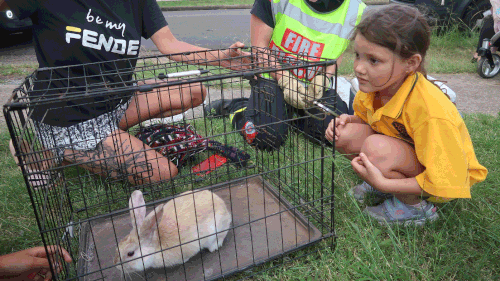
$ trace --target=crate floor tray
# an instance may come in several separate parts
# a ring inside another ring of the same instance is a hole
[[[207,250],[203,250],[183,265],[170,268],[152,269],[142,272],[132,273],[126,276],[119,270],[113,266],[113,258],[119,241],[129,233],[132,227],[127,211],[122,215],[102,218],[82,224],[79,250],[78,273],[82,280],[187,280],[192,281],[214,279],[223,275],[243,270],[252,265],[257,264],[300,247],[317,242],[322,238],[321,232],[289,203],[285,198],[279,196],[275,189],[266,181],[258,176],[218,188],[213,191],[225,201],[233,216],[233,229],[229,231],[221,249],[212,253]]]

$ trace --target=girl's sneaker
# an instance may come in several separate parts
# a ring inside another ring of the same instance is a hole
[[[433,221],[439,218],[436,207],[431,203],[424,200],[421,202],[419,207],[414,207],[403,203],[395,197],[385,200],[381,205],[370,207],[368,207],[363,211],[378,221],[381,225],[388,224],[398,224],[406,226],[411,225],[416,225],[421,226],[430,221]]]
[[[370,185],[366,182],[364,182],[359,185],[354,186],[353,188],[348,191],[349,195],[353,196],[358,202],[362,204],[366,201],[370,201],[370,203],[375,205],[381,203],[385,200],[394,196],[391,194],[381,192],[375,189]]]

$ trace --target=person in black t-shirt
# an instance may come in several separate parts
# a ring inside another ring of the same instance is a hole
[[[73,91],[92,89],[93,83],[126,83],[131,75],[104,75],[110,71],[114,73],[123,69],[133,69],[140,50],[141,37],[150,38],[162,54],[169,54],[201,51],[206,49],[177,40],[170,30],[156,0],[0,0],[0,8],[9,7],[20,19],[30,17],[33,23],[33,33],[35,49],[40,68],[34,83],[34,89],[30,93],[30,100],[43,99],[40,95],[55,94],[54,88],[67,88],[66,94],[71,95]],[[121,93],[122,99],[99,97],[84,97],[37,107],[30,111],[31,118],[34,122],[37,136],[43,145],[54,152],[55,162],[70,161],[96,172],[114,175],[118,173],[129,175],[129,180],[134,183],[151,182],[173,178],[178,172],[177,167],[165,157],[151,149],[145,149],[142,141],[127,133],[127,129],[148,119],[172,116],[199,105],[205,100],[206,90],[201,84],[185,87],[169,87],[141,94]],[[217,51],[210,51],[206,54],[213,57],[214,63],[219,59],[241,56],[242,42],[237,42],[229,47],[234,48],[220,56]],[[172,57],[176,60],[199,59],[195,54]],[[125,59],[123,63],[101,64],[95,63]],[[235,61],[224,60],[221,65],[234,67]],[[72,79],[70,85],[65,84],[65,78],[82,76],[82,79]],[[41,175],[38,179],[45,185],[43,180],[47,175]],[[39,82],[49,78],[51,82]]]

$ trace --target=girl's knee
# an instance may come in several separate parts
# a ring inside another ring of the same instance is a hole
[[[335,129],[334,127],[334,135],[336,129],[338,132],[338,138],[335,142],[335,148],[340,151],[345,151],[345,153],[351,153],[358,154],[360,146],[363,140],[359,136],[357,129],[357,127],[349,123],[344,126],[339,126]]]
[[[369,158],[372,157],[373,158],[383,156],[390,154],[391,154],[391,147],[389,143],[388,143],[386,139],[387,137],[383,135],[377,134],[370,136],[366,138],[362,145],[361,152],[365,153]]]
[[[399,157],[396,155],[394,155],[394,148],[387,140],[388,137],[380,134],[376,134],[368,137],[364,141],[360,152],[364,153],[372,163],[380,169],[383,170],[388,166],[392,166],[393,161],[389,160],[394,157]]]
[[[376,167],[380,169],[383,174],[387,177],[396,178],[409,177],[413,177],[422,172],[425,168],[419,163],[414,150],[411,145],[401,140],[383,135],[377,134],[368,137],[363,144],[361,150]]]
[[[350,143],[351,136],[350,135],[349,130],[345,130],[347,126],[340,126],[336,128],[334,126],[333,130],[334,138],[335,136],[335,130],[338,130],[338,139],[335,140],[335,148],[338,149],[343,149],[341,150],[347,149]]]
[[[350,150],[348,141],[345,140],[345,138],[340,137],[336,140],[335,141],[335,149],[341,152],[343,152],[347,150]]]

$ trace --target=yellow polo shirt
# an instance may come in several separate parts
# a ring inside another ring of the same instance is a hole
[[[435,196],[427,199],[432,202],[445,202],[455,198],[471,198],[470,189],[472,185],[485,179],[487,174],[487,169],[478,163],[468,131],[464,122],[454,104],[433,84],[426,79],[420,72],[408,77],[395,95],[382,107],[375,111],[373,107],[374,93],[358,92],[353,103],[355,115],[360,117],[376,131],[382,134],[400,139],[414,145],[418,161],[426,168],[424,172],[416,176],[417,182],[424,191]]]

